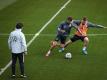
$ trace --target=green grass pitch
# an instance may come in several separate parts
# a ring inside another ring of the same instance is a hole
[[[44,30],[34,41],[28,48],[28,54],[25,58],[25,72],[28,77],[29,78],[24,79],[18,78],[14,80],[107,80],[107,37],[106,35],[94,36],[89,36],[90,42],[88,49],[88,53],[89,53],[87,56],[81,55],[82,43],[83,42],[79,41],[71,45],[67,48],[66,49],[64,53],[60,53],[58,52],[58,48],[54,50],[52,56],[48,57],[50,58],[45,58],[45,54],[49,48],[49,44],[52,39],[56,36],[43,36],[43,34],[50,34],[55,35],[57,27],[61,22],[65,20],[67,16],[73,16],[74,19],[80,19],[84,16],[87,16],[89,20],[90,21],[94,23],[104,25],[106,28],[107,24],[107,0],[71,0],[71,1],[67,6]],[[19,22],[23,22],[24,24],[24,28],[23,32],[26,34],[34,34],[41,29],[42,26],[60,9],[62,5],[66,3],[68,1],[66,0],[14,0],[10,0],[11,2],[13,1],[15,2],[10,5],[9,0],[3,2],[3,0],[0,0],[3,4],[0,7],[0,57],[0,68],[3,68],[10,61],[11,57],[10,51],[9,51],[7,42],[8,36],[9,35],[1,35],[2,34],[9,34],[14,28],[16,23]],[[11,72],[11,67],[10,67],[0,76],[0,80],[13,80],[10,78]],[[90,29],[88,34],[107,34],[107,29]],[[71,52],[73,56],[72,60],[68,60],[64,59],[64,54],[67,52]],[[32,35],[26,35],[27,43],[34,36]],[[19,67],[17,64],[17,74],[19,74]],[[71,33],[72,34],[74,33],[74,29]],[[6,6],[5,8],[3,7]]]

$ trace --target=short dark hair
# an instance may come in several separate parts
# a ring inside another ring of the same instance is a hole
[[[72,21],[72,17],[70,16],[66,18],[68,19],[66,20]]]
[[[83,17],[83,21],[87,21],[87,17]]]
[[[17,23],[16,25],[16,29],[21,29],[23,27],[23,23]]]

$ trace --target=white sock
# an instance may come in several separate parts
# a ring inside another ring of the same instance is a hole
[[[87,48],[88,47],[83,47],[83,50],[86,50]]]
[[[51,53],[50,49],[47,54],[49,55]]]
[[[62,48],[63,51],[65,48]]]

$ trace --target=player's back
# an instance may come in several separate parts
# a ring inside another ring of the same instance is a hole
[[[17,30],[11,32],[9,40],[10,40],[10,45],[13,53],[21,53],[22,51],[22,35],[23,33],[19,30],[15,29]]]

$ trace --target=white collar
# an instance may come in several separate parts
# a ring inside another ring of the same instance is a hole
[[[22,31],[22,29],[14,29],[17,31]]]

